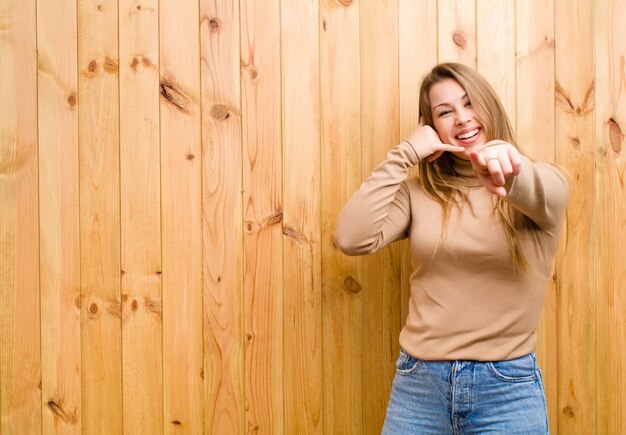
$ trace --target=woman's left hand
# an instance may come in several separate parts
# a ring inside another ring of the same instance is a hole
[[[507,178],[519,174],[521,167],[521,157],[519,151],[512,145],[506,142],[499,140],[489,141],[480,151],[470,151],[470,160],[479,179],[485,188],[491,192],[501,197],[505,197],[507,193],[504,187]]]

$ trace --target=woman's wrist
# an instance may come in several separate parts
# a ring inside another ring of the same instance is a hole
[[[408,144],[411,149],[415,155],[417,161],[415,164],[419,163],[422,159],[417,150],[414,144],[408,139],[404,139],[401,143],[401,144],[404,143]]]

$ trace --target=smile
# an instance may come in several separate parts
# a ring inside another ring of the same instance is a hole
[[[479,130],[479,128],[477,128],[475,129],[460,135],[454,136],[458,139],[460,139],[462,140],[471,138],[478,134]]]

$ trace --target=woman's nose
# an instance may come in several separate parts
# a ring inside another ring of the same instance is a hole
[[[456,123],[460,125],[469,123],[471,119],[471,114],[464,110],[459,110],[461,111],[457,111],[456,122]]]

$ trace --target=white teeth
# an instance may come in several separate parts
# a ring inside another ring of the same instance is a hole
[[[458,135],[457,138],[462,139],[467,139],[474,136],[478,133],[479,129],[477,128],[461,135]]]

